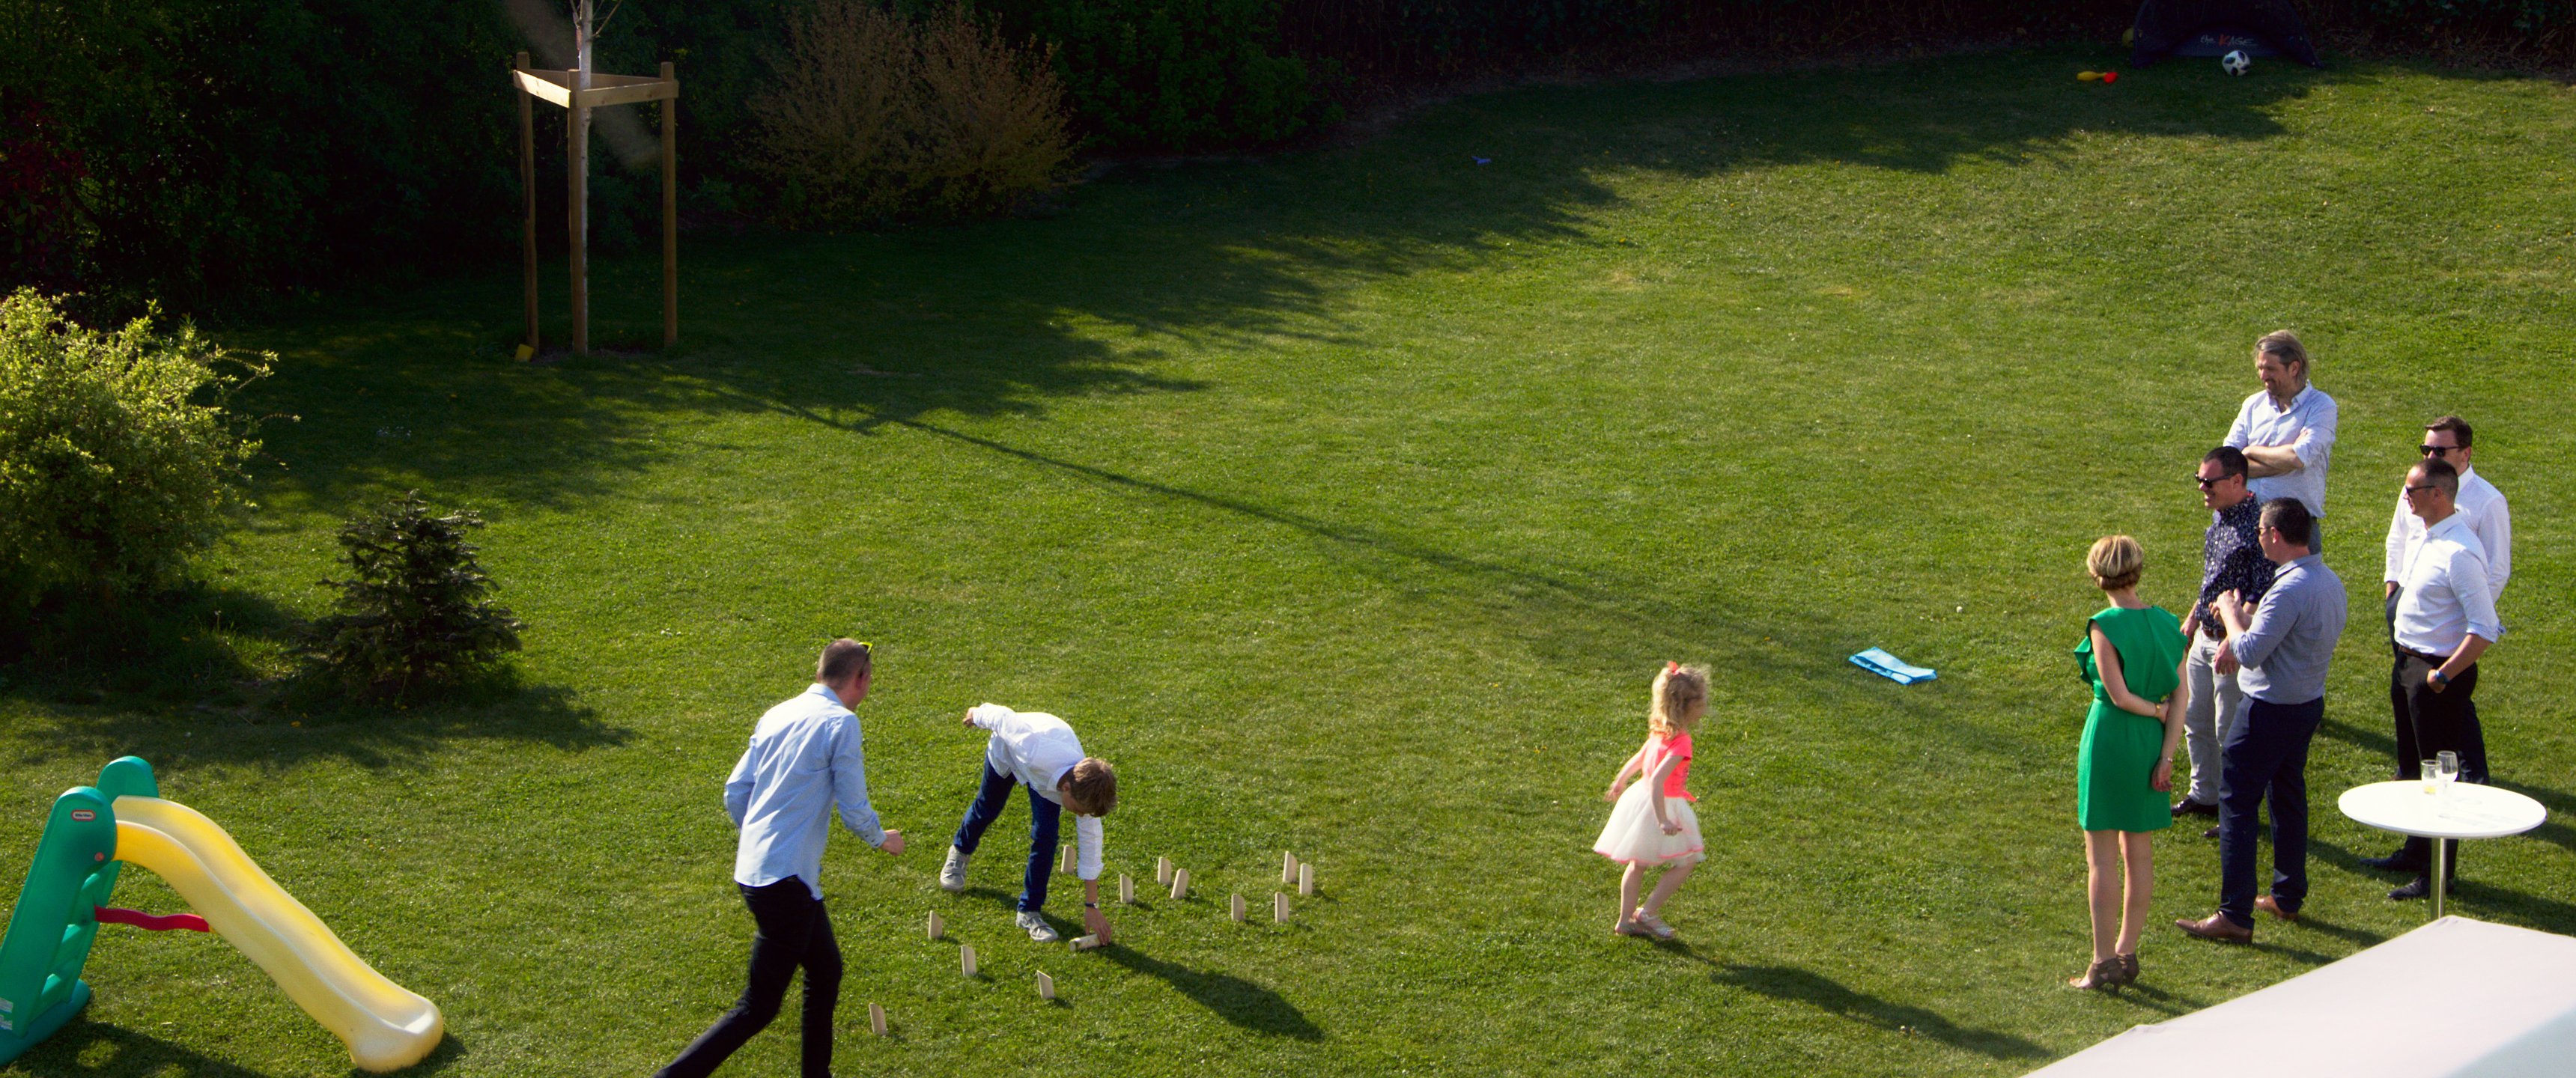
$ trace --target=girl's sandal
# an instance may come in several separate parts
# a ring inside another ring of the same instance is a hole
[[[1657,917],[1650,915],[1639,915],[1634,922],[1657,940],[1668,941],[1676,938],[1677,932]]]
[[[1630,936],[1648,938],[1654,938],[1651,930],[1636,920],[1630,919],[1623,919],[1614,924],[1612,931],[1614,935]]]

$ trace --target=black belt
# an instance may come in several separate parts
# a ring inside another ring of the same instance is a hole
[[[2448,662],[2450,657],[2430,654],[2413,650],[2400,645],[2394,645],[2395,650],[2402,656],[2416,658],[2438,667]]]

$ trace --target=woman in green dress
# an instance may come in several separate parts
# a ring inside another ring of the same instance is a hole
[[[2068,984],[2076,988],[2115,989],[2137,978],[2136,950],[2152,894],[2152,833],[2170,826],[2169,790],[2175,749],[2182,735],[2188,693],[2182,671],[2188,643],[2176,616],[2137,597],[2144,553],[2136,540],[2123,534],[2100,538],[2088,552],[2088,570],[2111,604],[2090,618],[2086,639],[2074,650],[2080,669],[2095,691],[2078,755],[2078,818],[2085,835],[2092,936],[2092,964]],[[2110,882],[2116,861],[2122,872],[2122,886],[2115,890]]]

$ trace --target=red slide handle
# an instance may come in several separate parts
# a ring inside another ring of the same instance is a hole
[[[201,932],[211,932],[210,926],[204,918],[195,914],[181,914],[158,916],[129,909],[94,906],[96,920],[102,923],[126,924],[152,931],[187,930]]]

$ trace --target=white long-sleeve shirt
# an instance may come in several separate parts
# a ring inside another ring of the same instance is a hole
[[[2248,489],[2256,498],[2296,497],[2319,519],[2326,515],[2323,502],[2331,456],[2337,433],[2339,410],[2335,400],[2310,385],[2295,395],[2287,408],[2280,407],[2266,392],[2259,390],[2247,397],[2222,444],[2241,449],[2251,446],[2289,446],[2303,467],[2287,474],[2247,479]]]
[[[1053,714],[1015,711],[1005,706],[987,702],[969,711],[974,726],[990,731],[986,763],[998,774],[1010,775],[1041,797],[1062,806],[1064,799],[1056,784],[1086,756],[1070,725]],[[1104,841],[1103,821],[1097,816],[1076,815],[1077,878],[1095,882],[1102,873]]]
[[[2455,509],[2478,539],[2485,554],[2490,595],[2499,600],[2510,575],[2511,528],[2508,504],[2497,488],[2470,468],[2460,469]],[[2401,488],[2385,546],[2384,582],[2401,582],[2415,546],[2424,540],[2426,531],[2420,519],[2412,513]]]
[[[2399,646],[2421,654],[2448,657],[2456,652],[2470,633],[2494,642],[2503,634],[2487,585],[2488,575],[2479,541],[2461,515],[2456,512],[2429,528],[2425,541],[2417,545],[2405,570],[2394,616],[2394,639]]]

